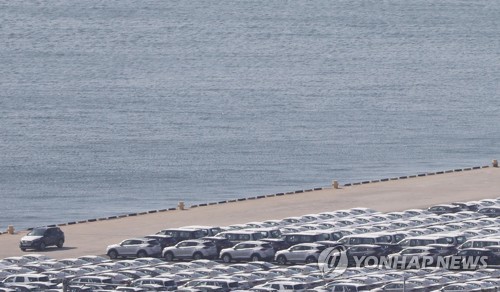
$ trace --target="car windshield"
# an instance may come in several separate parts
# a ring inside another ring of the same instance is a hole
[[[34,229],[26,235],[30,236],[43,236],[45,231],[45,229]]]

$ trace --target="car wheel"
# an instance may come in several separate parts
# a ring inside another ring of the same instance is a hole
[[[19,248],[23,251],[26,251],[26,248]]]
[[[138,258],[147,257],[148,255],[146,251],[142,250],[140,250],[137,254],[137,256]]]
[[[278,264],[283,265],[285,265],[287,262],[287,260],[285,256],[283,255],[279,255],[281,256],[278,256],[277,260]]]
[[[64,240],[62,239],[60,239],[57,244],[58,249],[59,248],[62,248],[64,243]]]
[[[108,255],[110,259],[116,259],[118,256],[118,254],[116,250],[111,250],[106,254]]]
[[[43,242],[42,241],[39,245],[38,250],[41,251],[45,250],[46,246],[47,245]]]
[[[316,258],[312,256],[309,257],[305,259],[307,260],[305,261],[308,265],[309,264],[317,262]]]
[[[255,254],[251,256],[251,261],[260,261],[261,259],[260,255],[259,254]]]
[[[167,252],[164,256],[165,260],[168,261],[173,261],[174,257],[173,253],[169,252]]]
[[[223,254],[225,255],[222,255],[222,259],[224,263],[230,263],[232,259],[231,255],[227,254]]]
[[[194,259],[192,260],[199,260],[203,258],[203,254],[199,252],[195,252],[197,253],[194,253],[192,258]]]

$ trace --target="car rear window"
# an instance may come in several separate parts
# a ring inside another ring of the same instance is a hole
[[[205,242],[202,244],[209,247],[214,246],[215,246],[215,244],[211,242]]]
[[[271,248],[273,247],[269,244],[262,244],[261,246],[264,248]]]

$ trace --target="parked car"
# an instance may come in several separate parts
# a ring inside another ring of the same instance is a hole
[[[183,287],[188,288],[196,288],[204,286],[214,286],[222,288],[220,291],[226,292],[227,291],[235,290],[239,288],[239,286],[238,282],[230,279],[212,278],[214,279],[199,279],[193,280],[184,285]]]
[[[490,250],[483,248],[468,248],[460,250],[457,254],[444,257],[452,263],[460,263],[457,265],[451,265],[450,268],[451,269],[455,268],[468,270],[470,269],[485,268],[488,266],[495,266],[500,264],[500,256]]]
[[[155,234],[153,235],[148,235],[143,237],[145,238],[154,239],[158,241],[160,244],[162,250],[166,247],[175,245],[177,242],[177,240],[172,237],[168,235],[159,234]]]
[[[267,242],[261,241],[246,241],[238,244],[233,247],[224,249],[220,253],[220,257],[225,263],[229,263],[233,260],[239,261],[243,260],[252,261],[268,260],[273,258],[275,252],[271,244]]]
[[[295,263],[312,263],[317,262],[319,255],[326,247],[326,246],[320,244],[314,243],[302,243],[293,246],[285,250],[278,251],[275,255],[275,261],[280,264]]]
[[[1,283],[6,287],[13,287],[14,285],[21,284],[29,284],[34,285],[38,283],[44,284],[49,286],[49,288],[55,288],[57,284],[56,283],[52,283],[47,275],[34,273],[31,273],[27,274],[17,274],[6,277]]]
[[[392,260],[395,267],[410,268],[422,268],[422,265],[434,264],[438,256],[440,256],[438,251],[435,248],[426,246],[418,246],[406,248],[397,253],[389,255],[389,259]],[[429,262],[424,261],[424,258],[431,258],[433,262],[427,263]]]
[[[368,257],[373,257],[379,259],[383,256],[388,255],[386,251],[382,246],[376,245],[362,244],[364,245],[358,245],[349,247],[346,251],[348,262],[348,266],[353,266],[357,263],[357,259],[361,259],[363,257],[367,258]],[[367,263],[362,263],[365,264]]]
[[[181,228],[198,229],[203,230],[204,236],[214,236],[223,231],[222,230],[220,227],[216,226],[208,226],[198,225],[195,225],[191,226],[185,226]]]
[[[462,208],[459,206],[451,204],[439,204],[441,205],[436,205],[428,208],[427,210],[432,213],[439,215],[449,213],[454,213],[462,211]]]
[[[202,229],[196,228],[172,228],[168,229],[164,229],[157,233],[158,234],[168,235],[175,239],[175,243],[177,243],[184,240],[194,239],[198,239],[203,237],[206,236],[204,231]]]
[[[306,291],[306,287],[303,283],[294,281],[279,280],[277,281],[273,281],[260,285],[256,286],[255,289],[266,288],[274,289],[276,291]],[[347,290],[345,291],[349,291],[351,290]]]
[[[494,218],[499,217],[500,217],[500,207],[487,207],[479,210],[478,213],[486,216]]]
[[[492,237],[488,237],[473,239],[467,241],[458,247],[458,249],[475,248],[484,248],[490,246],[500,245],[500,238],[499,236],[496,236]]]
[[[217,234],[217,237],[221,237],[225,238],[231,242],[234,245],[241,242],[250,241],[257,241],[262,240],[264,236],[259,232],[258,231],[240,230],[237,230],[233,231],[227,231]]]
[[[156,256],[161,253],[161,248],[160,244],[157,240],[153,239],[145,238],[133,238],[131,239],[127,239],[123,241],[119,244],[115,244],[108,246],[106,250],[106,254],[112,259],[116,259],[118,257],[141,257]]]
[[[439,256],[446,256],[450,255],[455,254],[459,251],[458,250],[456,246],[452,244],[431,244],[427,246],[433,248],[439,253]]]
[[[30,231],[27,235],[22,237],[19,245],[21,250],[25,251],[28,249],[34,249],[42,251],[49,246],[57,246],[58,248],[62,248],[65,241],[65,236],[63,231],[58,227],[37,227]]]
[[[476,203],[468,202],[455,202],[450,204],[460,207],[462,210],[467,211],[478,211],[480,204]]]
[[[147,290],[162,291],[172,291],[177,290],[177,285],[175,281],[171,278],[151,277],[144,277],[133,281],[130,286],[144,288]]]
[[[362,234],[352,235],[346,236],[338,241],[348,247],[351,246],[362,244],[389,244],[391,243],[393,239],[391,235],[385,234],[374,233],[370,234]]]
[[[264,228],[254,228],[248,229],[246,230],[259,232],[262,234],[262,238],[271,238],[275,239],[283,237],[282,236],[282,232],[281,234],[280,228],[276,227],[268,227]]]
[[[319,241],[326,240],[330,240],[330,233],[323,230],[321,231],[308,231],[289,233],[284,235],[283,238],[283,242],[284,240],[286,247],[290,247],[297,244],[304,243],[313,243]]]
[[[234,246],[234,244],[230,242],[227,238],[223,237],[220,237],[214,236],[212,237],[204,237],[201,239],[205,240],[210,241],[215,244],[218,254],[219,254],[222,249]]]
[[[346,281],[344,282],[334,282],[327,284],[326,289],[326,291],[347,291],[352,292],[369,291],[373,291],[375,285],[372,284],[360,283]],[[402,291],[400,290],[393,290],[396,291]]]
[[[117,285],[113,283],[111,278],[110,277],[102,276],[80,276],[82,277],[77,277],[70,280],[69,283],[71,285],[92,285],[93,287],[97,287],[100,289],[114,289]]]
[[[167,261],[171,261],[175,259],[191,259],[198,260],[204,258],[217,258],[218,254],[217,247],[212,241],[200,239],[198,240],[187,240],[179,242],[175,246],[167,247],[162,251],[162,255]]]

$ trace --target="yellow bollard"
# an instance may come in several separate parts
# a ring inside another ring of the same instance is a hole
[[[337,180],[333,180],[332,185],[334,189],[339,189],[339,185]]]
[[[14,230],[15,232],[13,225],[9,225],[7,229],[7,233],[10,234],[14,234]]]
[[[497,160],[493,160],[492,164],[494,168],[495,167],[498,167],[498,161]]]
[[[183,201],[180,201],[178,204],[178,210],[185,210],[185,206]]]

